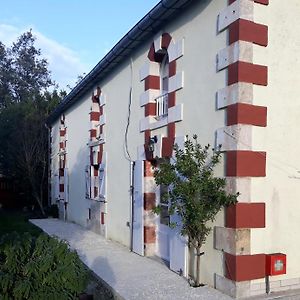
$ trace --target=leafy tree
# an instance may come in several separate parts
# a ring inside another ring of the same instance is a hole
[[[197,258],[195,286],[200,286],[200,264],[201,248],[205,242],[207,237],[211,231],[210,221],[214,221],[217,214],[224,206],[228,206],[237,202],[238,194],[228,194],[225,190],[226,182],[224,178],[219,178],[214,175],[214,169],[220,161],[221,157],[220,151],[211,151],[210,145],[203,147],[198,143],[196,134],[191,141],[188,137],[184,145],[184,149],[179,149],[178,145],[175,145],[175,160],[171,162],[165,161],[161,163],[154,173],[156,184],[161,185],[165,185],[169,187],[167,195],[169,203],[169,211],[170,215],[175,213],[181,218],[181,232],[182,236],[187,236],[189,248],[194,247],[196,251]],[[154,209],[155,213],[160,213],[160,208],[159,206]],[[176,224],[171,223],[170,226],[176,226]]]
[[[88,272],[75,251],[70,251],[66,243],[42,234],[35,238],[27,233],[20,235],[13,233],[3,237],[0,242],[0,299],[78,299],[78,295],[85,289],[88,278]]]
[[[23,33],[11,47],[5,47],[0,41],[0,108],[6,107],[10,104],[24,101],[28,101],[28,99],[33,99],[42,93],[46,91],[49,87],[54,85],[50,77],[50,73],[46,59],[41,58],[41,51],[34,46],[35,38],[30,29],[30,31]]]
[[[48,115],[67,93],[63,91],[58,92],[56,88],[51,91],[48,88],[54,85],[51,79],[47,61],[41,57],[41,51],[34,46],[35,38],[30,30],[19,37],[17,41],[11,47],[7,47],[0,42],[0,157],[0,173],[12,178],[17,184],[20,191],[29,198],[33,198],[40,208],[41,212],[44,214],[44,204],[47,197],[48,150],[48,133],[45,125],[45,121]]]

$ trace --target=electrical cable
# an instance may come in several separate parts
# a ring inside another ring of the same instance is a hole
[[[128,113],[127,118],[127,122],[125,132],[124,140],[125,154],[125,158],[129,161],[131,162],[132,160],[129,152],[128,143],[128,137],[130,122],[131,112],[132,96],[133,72],[133,61],[131,57],[130,62],[131,60],[130,66],[131,74],[131,78],[129,94]]]

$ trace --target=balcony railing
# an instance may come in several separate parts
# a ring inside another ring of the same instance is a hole
[[[160,119],[166,116],[167,116],[168,112],[168,93],[166,93],[160,96],[155,99],[156,103],[156,115],[157,119]]]

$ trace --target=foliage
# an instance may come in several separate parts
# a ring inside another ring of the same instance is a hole
[[[41,51],[34,46],[35,38],[30,30],[20,36],[17,41],[11,47],[7,47],[0,42],[0,157],[0,174],[13,178],[22,194],[30,196],[44,213],[43,207],[47,198],[48,147],[48,133],[44,123],[49,114],[62,99],[67,94],[63,91],[59,92],[55,89],[51,91],[47,89],[55,84],[51,80],[47,61],[41,57]]]
[[[183,149],[179,149],[178,145],[175,145],[175,158],[174,162],[165,161],[161,163],[154,173],[155,180],[158,185],[165,185],[170,187],[167,195],[170,204],[169,213],[179,215],[181,220],[181,234],[188,237],[188,244],[196,249],[198,258],[200,259],[200,250],[212,228],[210,222],[214,221],[217,214],[223,207],[236,203],[238,194],[228,194],[225,190],[226,183],[225,179],[214,176],[214,169],[220,163],[221,155],[221,151],[211,151],[210,145],[203,147],[198,143],[196,134],[191,141],[188,136]],[[156,214],[160,212],[159,205],[155,210]],[[195,284],[199,285],[199,281]]]
[[[28,232],[33,236],[37,236],[42,232],[39,228],[32,224],[28,222],[28,217],[30,216],[24,213],[18,212],[16,212],[0,211],[0,240],[3,235],[4,235],[8,233],[11,233],[15,231],[21,234],[27,232]]]
[[[0,242],[0,295],[5,299],[75,299],[86,287],[88,276],[88,272],[79,258],[76,252],[69,250],[67,244],[54,238],[49,237],[43,234],[36,239],[28,234],[20,235],[16,233],[4,236]]]

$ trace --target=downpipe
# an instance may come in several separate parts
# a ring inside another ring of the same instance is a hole
[[[130,220],[129,224],[130,228],[130,250],[132,253],[133,249],[133,231],[134,213],[134,174],[135,162],[131,161],[130,162]]]

